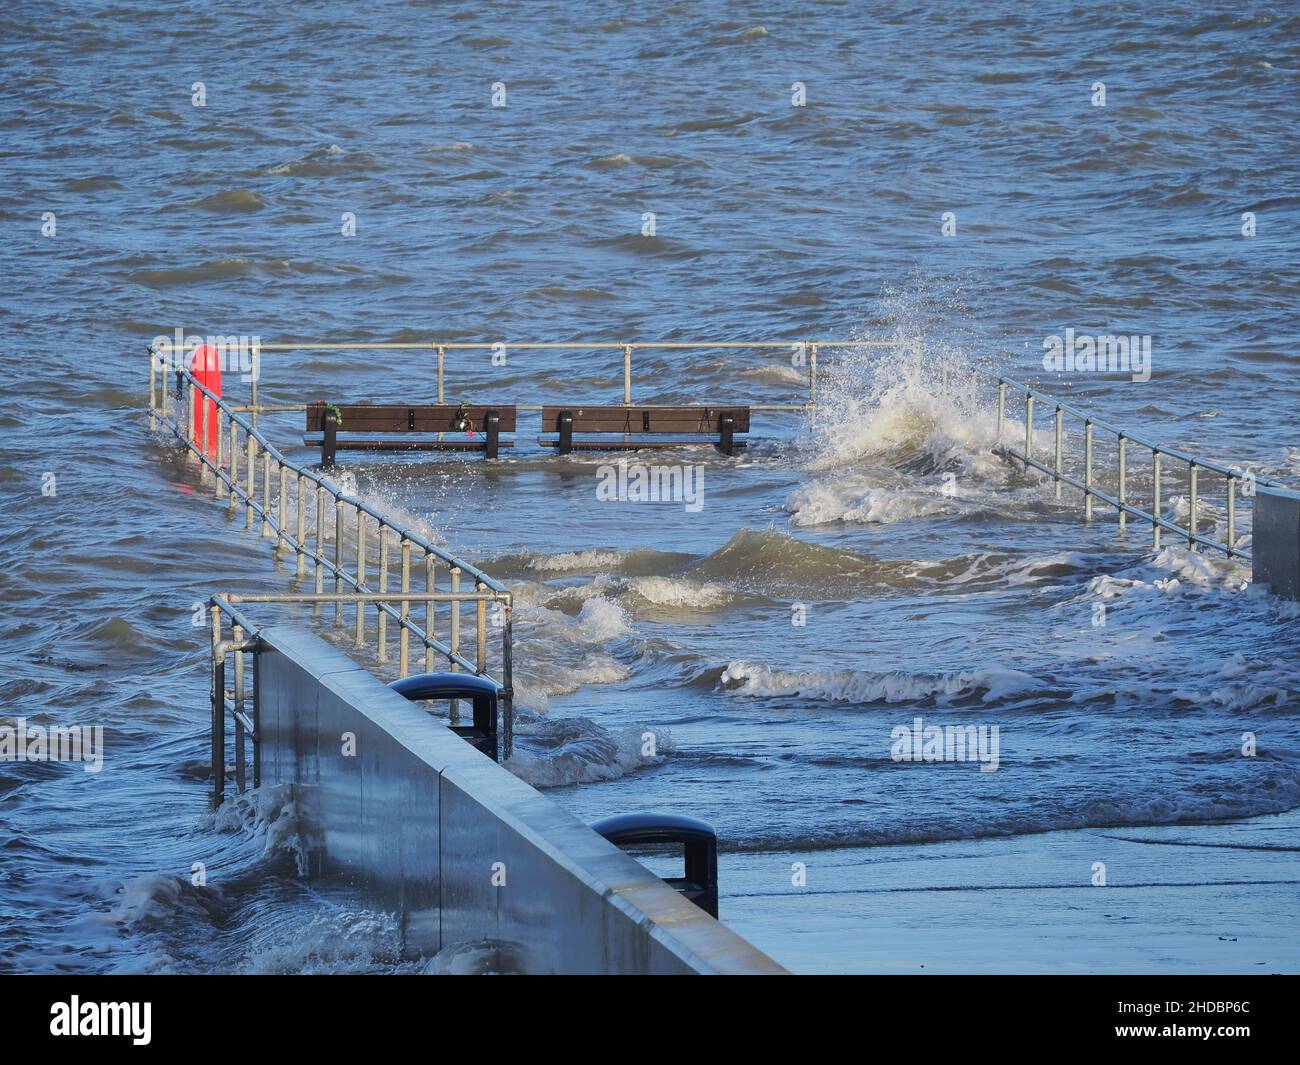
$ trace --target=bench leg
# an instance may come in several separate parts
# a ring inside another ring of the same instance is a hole
[[[559,423],[558,428],[559,432],[558,453],[562,455],[572,453],[572,445],[573,419],[570,411],[562,411],[559,416]]]
[[[328,409],[324,412],[323,421],[323,430],[321,444],[321,466],[325,469],[332,468],[335,464],[335,460],[337,441],[337,417],[333,410]]]
[[[734,415],[730,413],[722,413],[720,417],[720,434],[719,447],[723,454],[730,456],[734,454]]]
[[[499,413],[495,410],[491,410],[486,413],[485,420],[485,441],[484,448],[485,458],[492,459],[498,457],[499,439]]]

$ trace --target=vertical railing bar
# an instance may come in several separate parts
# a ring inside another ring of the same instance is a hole
[[[318,595],[324,591],[324,572],[325,550],[324,542],[325,530],[326,490],[323,485],[317,485],[316,523],[315,536],[315,590]],[[315,609],[319,614],[320,606]]]
[[[213,798],[218,805],[224,799],[225,753],[224,726],[225,720],[225,656],[218,651],[221,640],[222,625],[220,607],[213,603],[211,607],[212,674],[210,739],[211,743],[210,759],[213,778]]]
[[[357,528],[356,551],[356,570],[357,592],[366,592],[366,555],[365,532],[365,517],[363,509],[358,504],[356,518]],[[358,600],[355,615],[355,646],[360,647],[364,646],[364,637],[366,605]]]
[[[1152,448],[1153,460],[1153,502],[1152,507],[1153,527],[1153,549],[1159,552],[1161,543],[1161,529],[1159,521],[1161,514],[1161,470],[1160,451],[1156,448]]]
[[[399,677],[404,679],[409,673],[409,627],[410,605],[409,600],[401,600],[401,619],[399,641]],[[404,533],[400,539],[401,553],[401,592],[406,593],[410,591],[410,563],[411,543]]]
[[[425,672],[434,672],[434,651],[432,642],[435,637],[436,617],[435,605],[432,600],[426,600],[424,624],[425,634]],[[436,593],[436,558],[431,552],[425,552],[425,591],[429,593]]]
[[[242,719],[245,701],[245,675],[244,652],[238,649],[234,651],[235,657],[235,685],[234,692],[235,726],[234,730],[235,750],[236,785],[238,792],[243,793],[246,782],[244,729]],[[243,644],[244,631],[241,626],[235,625],[232,631],[235,644]]]
[[[487,603],[485,599],[479,599],[476,604],[476,635],[477,639],[476,656],[476,665],[478,674],[485,674],[487,670]],[[486,585],[476,579],[475,586],[475,592],[481,594],[486,592]]]
[[[453,655],[459,655],[460,649],[461,602],[455,599],[450,605],[450,647]],[[458,566],[449,567],[451,593],[454,596],[459,594],[461,571]],[[459,723],[459,700],[452,700],[450,706],[450,722],[454,725]],[[458,662],[452,657],[449,669],[453,672],[459,672],[460,667]]]
[[[1085,419],[1085,474],[1084,478],[1085,490],[1084,501],[1085,521],[1091,522],[1093,513],[1093,497],[1092,493],[1093,481],[1093,435],[1094,429],[1092,419]]]
[[[306,575],[306,534],[307,486],[310,482],[305,473],[299,470],[296,500],[296,539],[297,543],[296,554],[295,576],[300,582]]]
[[[342,594],[344,585],[343,580],[345,544],[344,515],[344,503],[342,498],[335,496],[335,544],[334,563],[332,569],[334,576],[334,589],[336,594]],[[335,603],[335,627],[341,626],[343,622],[343,604],[341,600]]]
[[[508,601],[503,605],[504,617],[502,648],[502,700],[503,720],[502,724],[503,744],[503,761],[508,760],[512,757],[514,716],[513,701],[512,620],[512,602]]]
[[[1026,432],[1024,452],[1026,459],[1032,458],[1032,443],[1034,400],[1033,394],[1029,394],[1026,398]]]
[[[1236,478],[1230,473],[1226,475],[1227,485],[1227,544],[1229,559],[1235,550],[1236,539],[1235,530]]]
[[[232,415],[229,425],[230,479],[230,493],[228,503],[228,510],[233,513],[236,507],[239,494],[238,459],[239,452],[238,443],[238,424]]]
[[[278,462],[279,474],[278,479],[277,524],[277,537],[276,550],[282,558],[291,541],[288,531],[287,518],[287,469],[284,461]]]
[[[271,458],[269,450],[262,448],[262,482],[261,537],[268,538],[272,535],[270,521],[270,470]]]
[[[1188,539],[1189,549],[1196,550],[1196,543],[1195,539],[1198,525],[1198,467],[1196,461],[1189,461],[1188,467],[1189,471],[1189,500]]]
[[[257,438],[250,432],[246,432],[247,456],[246,524],[245,529],[251,529],[253,524],[254,504],[256,489],[256,472]]]
[[[1057,499],[1061,498],[1062,486],[1060,480],[1063,468],[1063,411],[1060,405],[1057,405],[1055,411],[1055,494]]]
[[[1127,437],[1122,432],[1117,435],[1118,457],[1118,499],[1121,505],[1119,512],[1118,526],[1121,532],[1126,531],[1127,512],[1124,508],[1127,503],[1127,490],[1126,457]]]
[[[381,594],[388,591],[389,555],[388,527],[381,519],[378,523],[379,553],[379,567],[378,590]],[[387,661],[387,612],[383,609],[384,604],[380,602],[377,606],[377,639],[378,643],[377,660],[381,665]]]

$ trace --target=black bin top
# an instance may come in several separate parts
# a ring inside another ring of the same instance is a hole
[[[637,812],[608,817],[593,823],[591,828],[606,839],[617,844],[680,843],[702,843],[716,848],[716,831],[713,826],[701,820],[683,815],[657,812]]]
[[[436,672],[412,675],[392,682],[387,686],[407,699],[415,700],[437,698],[469,698],[486,696],[495,699],[499,696],[500,686],[488,678],[466,673]]]

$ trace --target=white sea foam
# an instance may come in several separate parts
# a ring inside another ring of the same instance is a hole
[[[725,690],[756,696],[783,696],[835,702],[875,703],[893,703],[982,693],[981,700],[986,703],[1029,693],[1042,686],[1032,675],[1014,669],[995,667],[980,670],[935,674],[916,674],[903,671],[879,672],[842,669],[817,671],[789,672],[741,660],[731,662],[721,674],[719,684]]]

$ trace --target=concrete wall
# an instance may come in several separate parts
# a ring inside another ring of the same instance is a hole
[[[285,626],[264,629],[255,678],[262,725],[263,784],[292,784],[311,842],[311,872],[344,877],[376,894],[381,904],[401,915],[405,948],[444,959],[477,958],[481,968],[532,973],[779,973],[785,971],[763,953],[684,899],[642,866],[530,786],[479,753],[416,705],[395,694],[352,660],[310,633]],[[493,886],[493,864],[504,863],[505,886]],[[355,737],[355,756],[344,756],[345,733]]]
[[[1293,599],[1300,599],[1300,493],[1258,486],[1254,500],[1251,547],[1253,581],[1268,585],[1274,594]]]

